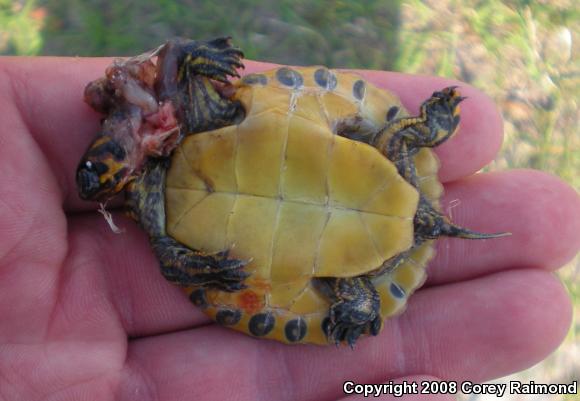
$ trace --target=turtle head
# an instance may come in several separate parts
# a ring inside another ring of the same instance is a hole
[[[109,199],[121,191],[132,178],[133,173],[128,152],[122,144],[112,136],[106,135],[100,135],[93,142],[83,156],[78,166],[76,173],[76,180],[78,192],[80,197],[85,200],[101,201],[103,202]]]

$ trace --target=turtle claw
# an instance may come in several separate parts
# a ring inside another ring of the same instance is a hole
[[[352,350],[356,342],[359,337],[363,334],[364,330],[364,326],[354,326],[346,324],[338,323],[331,329],[329,338],[333,341],[337,347],[343,342],[347,343]]]
[[[203,255],[205,266],[202,273],[200,273],[198,279],[202,282],[204,286],[230,292],[238,291],[245,288],[244,280],[249,277],[249,273],[245,272],[243,269],[248,262],[240,259],[229,259],[230,249],[210,255]]]
[[[334,278],[330,277],[318,278],[316,282],[316,288],[333,301],[330,306],[328,316],[323,323],[323,329],[330,343],[340,344],[345,342],[352,348],[361,335],[377,335],[381,328],[382,320],[380,314],[380,297],[368,275],[348,278]]]
[[[348,305],[348,302],[339,302],[332,305],[330,309],[329,324],[325,331],[330,342],[334,342],[337,346],[345,341],[352,349],[360,336],[364,334],[370,334],[375,336],[379,333],[381,325],[381,318],[374,313],[368,314],[364,314],[359,311],[352,310],[352,305]]]
[[[363,325],[354,325],[347,323],[336,323],[333,327],[332,322],[328,333],[327,334],[329,341],[334,342],[337,347],[342,343],[346,342],[352,350],[354,347],[358,338],[364,334],[369,334],[375,336],[379,333],[381,324],[380,321],[380,317],[374,321]],[[378,320],[378,324],[374,322]]]
[[[229,249],[211,254],[191,249],[169,237],[160,237],[152,241],[156,253],[161,263],[161,270],[166,279],[182,286],[197,286],[213,288],[230,292],[245,288],[244,280],[250,275],[242,269],[249,262],[245,260],[229,258]]]
[[[244,55],[241,50],[232,46],[231,37],[224,37],[205,42],[200,42],[194,41],[190,44],[185,45],[184,49],[186,54],[186,57],[184,62],[189,72],[195,75],[201,75],[220,82],[228,83],[228,76],[235,77],[240,76],[236,69],[239,68],[245,68],[241,60]]]

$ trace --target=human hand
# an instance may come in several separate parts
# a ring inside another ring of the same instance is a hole
[[[144,233],[115,211],[115,220],[126,232],[114,235],[92,205],[77,198],[74,177],[77,161],[99,127],[99,116],[81,101],[84,85],[102,74],[110,59],[46,58],[6,58],[0,60],[0,292],[0,400],[68,399],[105,400],[278,399],[325,400],[344,398],[343,382],[372,383],[430,378],[483,381],[526,368],[546,357],[562,341],[570,322],[570,305],[563,287],[550,272],[568,261],[580,247],[580,201],[576,193],[556,178],[536,171],[514,171],[470,176],[494,158],[501,141],[501,119],[490,99],[462,83],[461,92],[470,98],[463,103],[460,133],[436,150],[442,161],[440,177],[446,188],[444,207],[457,198],[462,202],[452,209],[454,223],[481,232],[511,231],[512,237],[481,241],[443,239],[438,242],[438,257],[430,264],[428,283],[411,298],[407,312],[387,321],[380,336],[360,340],[354,350],[347,347],[290,346],[251,338],[214,325],[178,289],[163,279]],[[405,104],[412,112],[435,90],[455,83],[444,79],[367,71],[364,77],[399,94]],[[247,62],[248,72],[265,69],[266,65]],[[445,401],[448,396],[432,396]]]

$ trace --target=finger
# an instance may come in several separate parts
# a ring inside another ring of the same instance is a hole
[[[28,134],[26,124],[20,117],[17,106],[11,97],[11,87],[18,84],[2,78],[0,74],[0,264],[0,338],[5,341],[25,341],[29,339],[36,339],[43,336],[47,316],[50,312],[54,301],[57,288],[59,266],[66,254],[66,221],[61,209],[61,198],[56,181],[50,172],[47,161],[34,141]]]
[[[393,72],[360,70],[356,72],[379,87],[394,92],[412,115],[416,115],[422,102],[429,98],[433,92],[438,91],[445,87],[458,85],[462,96],[468,97],[461,105],[461,123],[458,131],[451,139],[439,146],[435,150],[442,162],[439,176],[442,182],[452,181],[475,173],[494,159],[501,145],[503,138],[503,125],[501,116],[493,100],[477,89],[465,83],[455,80],[438,77],[414,75]],[[250,62],[246,61],[247,72],[255,72],[262,71],[272,68],[275,64]]]
[[[362,388],[355,385],[359,384],[351,381],[346,381],[343,385],[343,392],[350,394],[357,394],[346,397],[340,399],[340,401],[361,401],[368,400],[371,395],[375,399],[381,400],[422,401],[452,401],[456,400],[455,393],[453,389],[443,391],[430,393],[428,391],[430,383],[439,382],[442,380],[431,376],[407,376],[379,384],[368,386],[369,383],[365,383]],[[361,394],[360,390],[368,392]],[[372,393],[368,391],[376,391]]]
[[[446,185],[446,192],[442,210],[450,216],[455,224],[483,233],[512,232],[511,236],[488,240],[440,239],[437,245],[437,255],[429,268],[428,285],[467,279],[502,270],[523,267],[532,267],[553,270],[560,267],[573,258],[580,249],[580,198],[574,190],[556,177],[533,170],[520,170],[478,175]]]
[[[335,399],[342,396],[342,383],[347,380],[358,382],[379,382],[391,377],[398,377],[424,372],[448,380],[484,381],[523,369],[545,358],[563,340],[570,323],[571,308],[565,290],[553,275],[544,271],[528,269],[500,273],[465,282],[426,289],[415,296],[405,314],[386,323],[384,331],[378,337],[361,340],[354,350],[344,347],[290,346],[251,338],[213,325],[187,331],[133,341],[129,346],[127,376],[132,379],[120,386],[155,388],[160,399],[182,399],[186,393],[189,398],[217,399],[257,399],[266,398],[284,400],[318,400]]]
[[[0,62],[0,77],[11,82],[10,98],[17,107],[17,111],[47,160],[51,171],[55,174],[63,195],[65,209],[81,209],[95,206],[81,201],[77,196],[74,175],[78,161],[99,128],[100,115],[90,109],[83,101],[84,88],[88,82],[102,76],[107,65],[111,63],[112,59],[96,58],[92,59],[43,57],[35,58],[7,57]]]
[[[71,240],[68,264],[72,266],[81,266],[85,279],[80,281],[91,283],[92,291],[102,296],[93,302],[92,310],[111,310],[111,317],[121,325],[129,337],[136,337],[159,334],[206,324],[210,321],[199,309],[194,306],[177,286],[165,280],[161,273],[159,265],[145,234],[135,223],[119,213],[113,213],[114,222],[123,232],[115,235],[100,214],[87,212],[71,218],[69,223]],[[69,299],[63,299],[61,303],[79,304],[74,291]]]

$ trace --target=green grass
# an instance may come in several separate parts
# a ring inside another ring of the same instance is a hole
[[[500,2],[495,0],[451,2],[448,14],[432,11],[421,0],[406,0],[403,6],[412,10],[413,18],[407,18],[402,27],[401,55],[396,64],[397,69],[408,72],[442,75],[461,79],[487,92],[502,106],[506,125],[506,139],[503,149],[492,168],[506,168],[529,167],[551,172],[563,178],[580,189],[580,141],[578,106],[580,99],[580,66],[566,40],[566,35],[578,34],[579,9],[544,5],[523,1]],[[478,61],[475,66],[464,65],[462,59]],[[433,21],[447,18],[449,23],[437,24]],[[470,46],[461,46],[462,41]]]
[[[18,2],[7,0],[0,0],[0,54],[36,55],[42,49],[42,38],[41,31],[43,20],[43,16],[42,11],[39,12],[34,0]]]
[[[390,68],[397,52],[396,47],[397,1],[390,2],[389,7],[381,0],[365,0],[357,2],[329,1],[315,3],[303,0],[282,0],[275,2],[260,2],[252,0],[226,0],[218,3],[192,0],[178,2],[165,0],[109,2],[96,0],[47,0],[41,4],[49,11],[45,31],[46,45],[43,49],[43,54],[74,55],[128,55],[147,50],[155,43],[160,43],[172,36],[207,38],[224,35],[232,35],[249,58],[286,63],[313,64],[347,67]],[[365,17],[353,19],[357,14]]]

